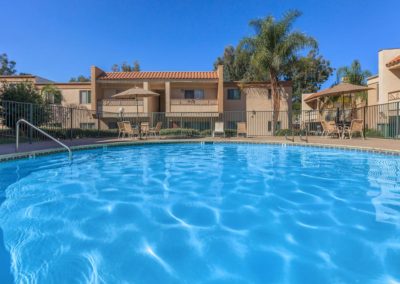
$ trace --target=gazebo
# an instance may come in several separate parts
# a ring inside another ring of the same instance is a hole
[[[352,84],[343,82],[339,84],[321,91],[310,95],[303,100],[308,104],[314,104],[314,108],[316,108],[320,111],[323,111],[320,108],[320,104],[323,98],[332,97],[341,97],[341,103],[342,101],[341,109],[343,114],[345,110],[345,101],[346,95],[350,99],[350,103],[355,97],[353,95],[371,90],[372,88],[364,86]],[[335,112],[339,113],[339,106]],[[336,115],[336,119],[339,120],[338,115]],[[352,112],[353,110],[353,106],[351,106]]]

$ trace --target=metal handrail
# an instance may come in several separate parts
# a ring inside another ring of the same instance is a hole
[[[72,160],[72,152],[70,148],[63,143],[58,140],[44,131],[40,129],[34,125],[24,119],[19,119],[16,124],[16,152],[18,152],[19,146],[19,127],[21,123],[24,123],[36,130],[45,136],[49,138],[63,147],[69,152],[69,160]]]

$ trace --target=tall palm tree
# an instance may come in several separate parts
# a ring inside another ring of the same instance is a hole
[[[297,57],[298,52],[308,47],[313,48],[317,48],[317,42],[311,37],[299,31],[292,31],[293,24],[297,18],[301,16],[300,12],[296,10],[285,12],[281,20],[276,20],[272,15],[265,18],[251,21],[250,24],[255,30],[256,35],[244,39],[243,43],[253,54],[251,62],[256,72],[256,79],[270,80],[273,103],[273,132],[275,132],[279,115],[282,92],[283,88],[279,85],[279,79],[285,76],[285,70],[288,70],[293,62],[293,59]]]
[[[354,60],[350,66],[345,66],[337,69],[337,80],[336,84],[339,84],[341,82],[345,82],[357,85],[362,85],[366,86],[367,84],[367,78],[371,76],[373,74],[368,70],[363,70],[361,66],[361,64],[359,60]],[[356,93],[356,98],[358,98],[362,101],[366,102],[368,97],[368,96],[367,92]],[[353,104],[354,103],[355,105],[355,101],[351,103]]]
[[[346,82],[353,84],[360,85],[366,85],[367,79],[367,78],[371,76],[371,72],[367,70],[363,70],[361,66],[361,64],[359,60],[354,60],[350,66],[346,66],[338,68],[337,73],[337,83],[340,83],[341,81]]]

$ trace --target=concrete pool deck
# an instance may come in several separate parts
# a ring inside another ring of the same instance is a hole
[[[313,146],[335,148],[358,150],[389,154],[400,155],[400,140],[386,139],[369,138],[365,140],[359,139],[338,139],[310,136],[308,136],[308,142],[302,141],[299,137],[295,137],[293,142],[283,137],[232,138],[213,138],[181,139],[145,139],[141,140],[131,139],[99,138],[89,138],[69,140],[59,140],[68,146],[73,150],[99,147],[107,145],[117,146],[120,145],[128,145],[154,143],[175,143],[206,142],[224,142],[247,143],[252,143],[281,144],[303,146]],[[31,143],[21,143],[19,152],[15,153],[15,144],[0,144],[0,161],[24,157],[28,157],[32,155],[41,155],[53,152],[63,151],[64,149],[53,141],[42,141]]]

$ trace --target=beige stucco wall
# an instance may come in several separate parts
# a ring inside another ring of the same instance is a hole
[[[368,87],[374,88],[368,91],[368,104],[369,106],[373,105],[377,105],[379,102],[379,76],[373,76],[375,77],[370,77],[367,82]]]
[[[246,96],[247,124],[247,131],[249,136],[265,136],[272,135],[272,127],[268,127],[269,123],[272,126],[273,116],[273,100],[268,98],[268,88],[262,87],[247,87],[242,90]],[[289,126],[288,108],[292,106],[290,104],[292,89],[291,87],[284,87],[281,94],[280,111],[278,118],[281,129],[287,129]]]
[[[246,111],[273,111],[273,103],[272,96],[268,99],[268,88],[262,87],[244,87],[243,91],[246,97]],[[291,87],[284,87],[281,94],[280,111],[286,111],[289,109],[291,97],[292,89]]]
[[[378,55],[379,59],[379,64],[378,68],[379,74],[379,104],[382,104],[396,101],[400,101],[400,99],[389,101],[389,92],[400,91],[400,69],[390,69],[385,65],[396,57],[400,55],[400,48],[397,49],[393,49],[381,50]]]

